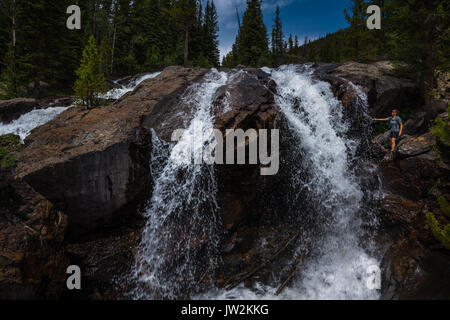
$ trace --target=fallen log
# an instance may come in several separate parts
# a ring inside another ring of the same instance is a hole
[[[285,280],[280,286],[277,290],[275,294],[277,296],[280,294],[289,283],[294,276],[295,276],[297,269],[298,266],[305,256],[306,250],[305,250],[309,242],[310,241],[306,241],[301,253],[297,255],[296,259],[295,259],[287,278]]]
[[[225,289],[230,290],[234,288],[244,281],[250,278],[256,273],[262,269],[276,258],[277,258],[279,254],[285,250],[299,235],[298,231],[297,233],[288,240],[285,244],[285,245],[280,248],[274,255],[254,269],[247,273],[241,278],[237,280]]]

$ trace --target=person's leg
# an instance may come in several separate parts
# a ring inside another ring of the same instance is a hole
[[[391,139],[391,144],[392,148],[391,151],[394,151],[396,146],[396,139],[397,138],[393,137]]]

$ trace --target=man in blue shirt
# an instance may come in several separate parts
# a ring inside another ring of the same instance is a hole
[[[391,131],[390,135],[391,141],[392,152],[394,151],[397,143],[397,141],[402,134],[403,128],[403,122],[401,118],[399,116],[399,110],[395,109],[392,111],[392,115],[391,117],[379,119],[375,118],[372,120],[377,121],[389,121],[391,127]]]

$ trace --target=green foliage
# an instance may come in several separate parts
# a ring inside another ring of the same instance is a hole
[[[220,63],[220,58],[218,36],[218,17],[215,5],[213,1],[210,4],[209,0],[208,0],[206,5],[204,21],[203,28],[203,46],[201,52],[198,56],[197,61],[199,61],[198,65],[204,67],[209,66],[213,66],[217,67]],[[207,61],[203,61],[204,58]]]
[[[183,63],[185,32],[187,27],[189,44],[188,60],[195,65],[219,66],[218,17],[214,2],[209,0],[204,11],[200,0],[81,0],[74,1],[68,0],[49,1],[45,0],[27,0],[15,1],[17,14],[16,25],[17,42],[15,59],[16,63],[12,64],[12,55],[10,51],[13,27],[10,19],[4,13],[11,15],[13,0],[1,0],[0,5],[0,81],[2,85],[0,92],[7,97],[30,95],[37,96],[41,95],[38,84],[42,81],[50,84],[50,91],[68,92],[72,90],[77,77],[76,71],[82,58],[83,51],[92,35],[101,42],[97,43],[101,58],[101,71],[107,77],[121,77],[126,75],[159,70],[167,66]],[[81,30],[67,30],[65,9],[71,4],[79,4],[82,13]],[[17,87],[13,88],[16,81]]]
[[[23,150],[23,146],[21,143],[20,137],[12,134],[9,134],[0,136],[0,166],[6,168],[11,167],[16,165],[16,159],[14,155],[15,152],[19,152]]]
[[[375,125],[375,131],[376,135],[382,134],[389,130],[390,128],[390,127],[389,123],[385,122],[377,122]]]
[[[238,55],[236,60],[241,65],[261,67],[263,62],[268,59],[269,53],[267,31],[266,26],[264,25],[261,7],[261,0],[247,0],[247,8],[243,16],[239,37],[237,40],[237,49]]]
[[[450,250],[450,224],[445,225],[443,229],[433,213],[429,212],[426,215],[427,220],[431,230],[436,239],[440,241],[444,246],[445,248]]]
[[[432,133],[442,142],[450,146],[450,127],[449,122],[442,119],[442,118],[439,117],[434,120],[434,124],[431,128]],[[450,106],[447,107],[447,112],[450,112]]]
[[[76,72],[78,78],[75,83],[74,87],[75,95],[79,99],[90,108],[98,104],[99,102],[97,95],[106,91],[107,89],[104,76],[101,70],[101,59],[96,46],[94,36],[91,36],[88,44],[84,49],[80,67]]]
[[[441,183],[441,179],[439,177],[433,186],[432,186],[428,192],[429,196],[430,195],[438,188]]]
[[[0,88],[4,93],[6,99],[10,99],[18,97],[19,95],[18,80],[19,82],[18,76],[14,69],[14,64],[12,56],[12,49],[10,45],[7,53],[5,57],[6,66],[3,70],[2,74],[0,76],[0,80],[2,84]]]
[[[442,196],[438,197],[438,199],[440,206],[441,210],[445,216],[450,217],[450,206],[446,199]]]
[[[450,249],[450,223],[442,227],[440,223],[436,218],[435,214],[429,212],[426,214],[426,218],[432,232],[436,239],[440,241],[444,246],[445,248]],[[443,196],[439,196],[437,200],[440,206],[440,210],[443,215],[450,218],[450,206],[447,200]],[[439,185],[440,181],[439,180],[435,186]]]
[[[272,30],[272,39],[271,43],[272,47],[272,54],[274,62],[278,65],[284,64],[284,57],[285,51],[284,46],[282,26],[282,22],[280,16],[280,10],[277,4],[276,11],[276,16],[274,20],[274,24]],[[293,47],[292,38],[292,34],[290,40],[290,46],[289,48],[291,52]]]
[[[101,66],[101,70],[103,74],[107,77],[109,77],[111,73],[112,61],[112,49],[109,40],[109,38],[105,36],[102,41],[100,49]]]

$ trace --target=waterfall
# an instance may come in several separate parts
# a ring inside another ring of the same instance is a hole
[[[137,249],[135,265],[133,275],[137,285],[132,294],[133,298],[140,299],[165,298],[171,299],[186,297],[203,273],[213,273],[218,263],[218,247],[220,224],[216,199],[217,186],[214,176],[214,169],[212,165],[183,161],[187,155],[198,155],[205,146],[214,145],[215,141],[209,134],[213,128],[212,100],[217,89],[227,82],[227,74],[213,69],[202,82],[193,84],[184,94],[183,103],[187,104],[194,115],[178,142],[174,145],[160,140],[153,134],[152,160],[160,164],[151,166],[154,183],[152,197],[143,215],[148,219],[143,231],[141,242]]]
[[[367,141],[370,137],[367,129],[357,133],[351,129],[354,121],[362,127],[369,121],[367,97],[358,87],[348,83],[357,93],[356,103],[352,110],[345,111],[343,106],[334,96],[328,83],[317,81],[312,78],[313,70],[307,66],[284,66],[277,69],[263,68],[277,84],[277,93],[275,99],[286,122],[285,135],[292,136],[289,140],[293,163],[288,162],[289,184],[287,188],[291,198],[298,194],[299,199],[287,199],[291,203],[291,216],[298,217],[299,231],[311,234],[307,258],[300,265],[292,282],[279,296],[275,296],[276,289],[283,279],[279,274],[268,284],[257,283],[251,288],[247,288],[243,285],[229,291],[213,289],[196,297],[202,299],[379,299],[380,293],[374,286],[372,280],[379,278],[379,257],[373,237],[378,222],[371,208],[374,200],[377,196],[373,181],[366,177],[378,177],[365,157]],[[352,121],[345,116],[349,112],[354,112]],[[282,153],[281,158],[290,156]],[[303,211],[307,211],[307,220]]]
[[[161,141],[154,132],[151,171],[154,178],[153,194],[144,214],[147,219],[140,244],[137,249],[133,277],[137,285],[131,294],[135,299],[181,298],[208,299],[379,299],[380,292],[369,285],[380,265],[379,257],[373,237],[377,224],[376,214],[371,208],[376,195],[376,172],[370,164],[367,145],[371,134],[365,127],[369,120],[367,97],[356,85],[347,84],[357,92],[356,103],[347,111],[335,97],[328,83],[314,80],[309,66],[284,66],[278,69],[265,68],[277,85],[275,100],[284,119],[284,135],[288,136],[289,150],[282,151],[281,157],[289,158],[283,165],[290,178],[284,183],[292,217],[301,234],[307,234],[310,241],[307,255],[300,265],[294,278],[280,296],[274,296],[282,276],[273,276],[269,283],[256,283],[251,289],[241,285],[231,290],[206,287],[199,291],[192,287],[205,271],[213,272],[220,262],[218,249],[220,224],[216,199],[217,187],[212,166],[180,161],[189,154],[215,142],[202,133],[212,129],[214,121],[210,106],[215,92],[221,86],[233,80],[233,76],[214,70],[207,75],[203,82],[193,85],[184,96],[184,102],[193,106],[194,116],[180,140],[175,144]],[[354,112],[351,120],[348,112]]]
[[[359,138],[346,136],[350,123],[343,118],[343,106],[333,95],[329,84],[313,80],[308,69],[300,73],[294,66],[285,66],[271,73],[278,86],[278,94],[276,101],[287,120],[290,129],[298,139],[298,146],[303,152],[302,168],[308,172],[306,181],[299,179],[316,201],[315,206],[319,231],[314,240],[313,256],[301,269],[297,286],[299,297],[307,299],[377,299],[380,293],[367,284],[372,277],[371,272],[379,266],[379,261],[370,254],[374,251],[373,241],[365,231],[365,226],[375,227],[374,216],[363,203],[367,200],[356,170],[360,164],[357,151],[363,139],[368,139],[362,131]],[[367,119],[367,99],[359,89],[358,92],[357,108],[362,109],[363,118]]]
[[[0,123],[0,135],[12,133],[20,136],[22,142],[30,134],[33,129],[46,123],[54,119],[58,115],[69,108],[67,107],[50,107],[45,109],[36,109],[22,115],[17,119],[8,124]]]

